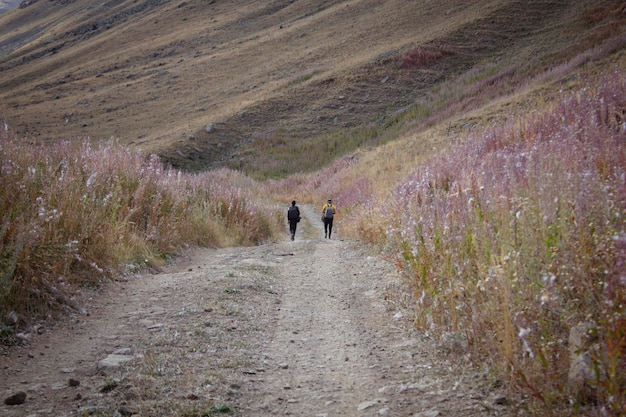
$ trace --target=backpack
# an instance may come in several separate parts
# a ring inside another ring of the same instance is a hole
[[[294,220],[299,221],[299,211],[297,207],[295,206],[291,206],[288,210],[288,220]]]
[[[325,218],[330,219],[332,219],[334,214],[333,211],[332,205],[328,205],[325,212]]]

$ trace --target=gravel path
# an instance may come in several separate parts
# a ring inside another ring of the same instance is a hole
[[[24,416],[117,415],[201,417],[219,415],[260,417],[282,415],[307,416],[453,416],[514,415],[504,396],[496,394],[485,372],[463,371],[456,365],[461,354],[433,344],[412,329],[401,299],[403,287],[392,266],[352,242],[342,240],[340,228],[333,232],[333,240],[325,239],[316,208],[301,206],[304,215],[293,243],[286,232],[281,242],[252,248],[202,249],[186,256],[162,274],[137,276],[110,285],[88,303],[87,310],[43,335],[33,335],[27,345],[3,351],[0,357],[0,393],[5,399],[22,390],[27,396],[23,405],[0,405],[0,416]]]

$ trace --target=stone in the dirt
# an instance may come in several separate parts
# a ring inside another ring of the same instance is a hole
[[[593,401],[595,394],[592,388],[594,379],[593,362],[591,356],[591,352],[597,340],[596,330],[597,326],[592,323],[584,323],[573,327],[570,331],[568,342],[570,353],[570,366],[568,376],[568,387],[570,392],[575,396],[582,400]]]
[[[74,387],[76,387],[80,385],[80,381],[76,379],[72,378],[70,378],[68,382],[69,386]]]
[[[364,402],[360,404],[359,405],[357,410],[362,411],[375,406],[382,403],[387,402],[385,401],[387,400],[378,398],[371,401]]]
[[[430,409],[432,410],[423,411],[412,416],[415,417],[437,417],[443,414],[438,410],[434,409]]]
[[[98,362],[98,369],[105,369],[118,368],[122,363],[127,362],[133,359],[135,357],[128,355],[119,355],[111,354],[106,357]]]
[[[27,395],[25,392],[21,391],[18,392],[8,397],[4,400],[4,403],[11,406],[16,405],[20,405],[24,403],[26,399]]]
[[[129,348],[121,348],[114,351],[114,352],[98,362],[97,367],[100,370],[115,368],[118,368],[122,363],[127,362],[134,359],[135,355],[132,354],[132,350]]]
[[[128,406],[121,406],[118,410],[119,414],[123,416],[131,416],[138,413],[138,412],[135,408]]]
[[[508,399],[506,396],[501,394],[498,394],[493,397],[493,404],[498,405],[507,405],[508,403]]]
[[[147,328],[148,331],[153,332],[161,331],[163,329],[164,325],[165,324],[159,323],[152,325]]]
[[[27,391],[32,392],[37,392],[42,390],[46,388],[47,386],[47,384],[41,383],[37,383],[28,387]]]

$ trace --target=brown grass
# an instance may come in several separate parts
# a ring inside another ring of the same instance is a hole
[[[305,1],[276,4],[245,1],[227,2],[137,3],[127,0],[112,7],[79,0],[65,4],[42,1],[0,17],[0,94],[3,112],[17,136],[48,141],[89,137],[93,140],[116,138],[123,144],[156,153],[178,166],[199,170],[224,164],[268,176],[283,176],[304,164],[292,162],[302,152],[300,143],[346,134],[368,122],[386,127],[389,117],[417,100],[444,88],[448,79],[462,69],[495,59],[508,59],[516,66],[530,61],[539,65],[556,50],[562,58],[614,32],[615,2],[521,1],[501,0],[486,2],[410,2],[394,0],[381,3],[330,1],[321,4]],[[287,142],[291,160],[279,156],[257,168],[259,154],[266,154],[267,143],[256,140],[269,134]],[[414,50],[442,56],[407,69],[398,64]],[[319,149],[318,163],[303,168],[308,171],[330,163],[339,155]],[[349,150],[379,144],[356,140]],[[209,134],[204,128],[209,122],[214,126]],[[274,163],[279,169],[266,169]],[[288,143],[299,143],[292,150]]]

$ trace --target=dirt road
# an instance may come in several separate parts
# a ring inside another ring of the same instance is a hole
[[[452,365],[450,353],[413,330],[407,312],[397,300],[403,286],[391,266],[353,243],[342,239],[340,229],[334,231],[332,240],[323,238],[323,227],[315,208],[302,206],[304,218],[292,243],[287,232],[280,242],[257,247],[197,250],[162,274],[137,276],[112,284],[87,304],[86,310],[49,332],[33,336],[26,346],[3,351],[0,357],[0,393],[4,399],[21,391],[27,394],[23,405],[0,405],[0,415],[9,417],[24,416],[117,415],[202,417],[215,415],[254,416],[443,416],[513,415],[513,408],[504,396],[495,393],[485,371],[463,371]]]

